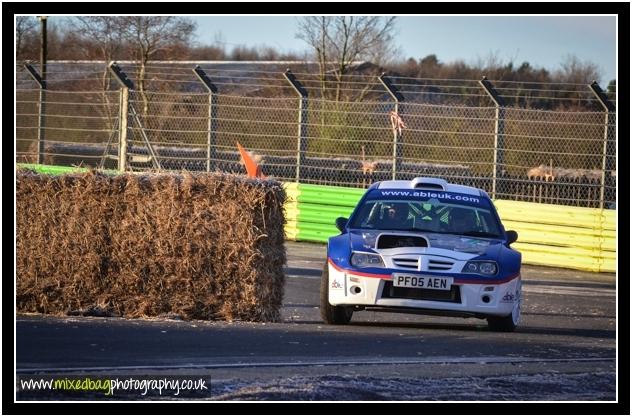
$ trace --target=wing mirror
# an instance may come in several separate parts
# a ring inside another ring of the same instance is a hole
[[[517,241],[518,239],[518,233],[515,231],[511,230],[506,232],[507,240],[507,244],[509,245]]]
[[[348,221],[348,219],[343,217],[340,217],[335,220],[335,222],[336,226],[339,231],[343,232],[345,228]]]

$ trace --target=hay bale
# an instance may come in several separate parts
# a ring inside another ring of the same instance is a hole
[[[171,314],[187,319],[217,319],[263,321],[279,320],[284,280],[282,268],[285,262],[283,235],[284,216],[282,208],[285,195],[279,183],[272,181],[250,180],[238,176],[215,174],[161,174],[106,176],[94,173],[56,177],[43,176],[28,172],[18,172],[17,190],[18,294],[18,310],[58,314],[95,308],[125,317],[141,317]]]
[[[45,313],[55,313],[80,308],[81,300],[89,299],[94,303],[100,301],[102,277],[106,275],[108,251],[107,234],[107,220],[103,214],[111,203],[109,178],[101,174],[93,173],[55,177],[39,175],[33,172],[20,170],[17,175],[16,194],[16,249],[17,299],[18,311],[35,311]]]

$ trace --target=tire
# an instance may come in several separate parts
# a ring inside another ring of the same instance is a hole
[[[321,277],[320,298],[320,311],[321,317],[326,324],[344,325],[349,323],[353,314],[353,307],[334,306],[330,305],[328,299],[329,288],[328,265],[325,263]]]
[[[488,325],[489,329],[493,331],[504,332],[513,332],[516,328],[520,321],[521,303],[520,299],[515,304],[511,314],[505,317],[487,317]]]
[[[512,332],[515,330],[516,326],[513,321],[511,315],[505,317],[491,317],[487,318],[488,326],[491,331],[502,332]]]

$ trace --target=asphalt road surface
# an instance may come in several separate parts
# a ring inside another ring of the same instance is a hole
[[[373,312],[356,312],[350,325],[340,326],[324,325],[318,311],[320,274],[325,258],[325,245],[287,242],[288,259],[282,323],[212,322],[159,319],[149,320],[91,317],[55,317],[35,315],[19,315],[16,320],[16,364],[18,376],[35,379],[66,375],[76,378],[87,376],[109,378],[134,376],[203,378],[207,388],[178,394],[153,390],[116,392],[114,396],[78,391],[45,391],[17,390],[17,400],[118,399],[304,400],[416,400],[447,401],[480,400],[615,401],[616,397],[616,290],[614,274],[597,274],[551,268],[523,266],[523,306],[521,326],[513,333],[497,333],[489,331],[484,320]]]

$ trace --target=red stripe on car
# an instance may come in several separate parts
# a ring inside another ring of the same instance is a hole
[[[454,284],[471,284],[492,285],[496,285],[506,283],[520,276],[520,272],[509,276],[505,278],[496,280],[478,279],[458,278],[454,278]],[[391,274],[378,274],[359,272],[351,270],[347,270],[336,265],[332,259],[328,257],[328,263],[335,269],[340,272],[342,272],[357,276],[369,278],[375,278],[387,280],[392,280]]]

